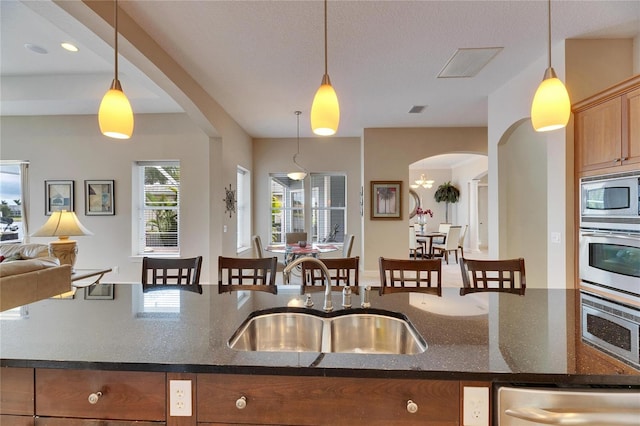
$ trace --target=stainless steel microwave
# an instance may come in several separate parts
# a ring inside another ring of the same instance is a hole
[[[630,172],[592,177],[585,177],[580,180],[580,191],[581,195],[580,202],[580,228],[622,230],[640,232],[640,170]]]

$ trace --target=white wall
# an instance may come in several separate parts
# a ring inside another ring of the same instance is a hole
[[[488,173],[488,157],[485,155],[479,156],[459,165],[451,169],[452,181],[456,182],[461,192],[460,197],[460,201],[453,206],[455,222],[451,222],[462,226],[469,225],[464,240],[465,254],[472,252],[467,248],[476,249],[476,247],[471,247],[469,243],[472,240],[471,235],[476,235],[478,228],[477,220],[473,219],[477,216],[476,188],[473,181],[482,177]],[[474,241],[478,240],[475,237]]]
[[[216,282],[217,268],[209,244],[210,220],[221,215],[220,208],[210,209],[210,189],[211,185],[224,186],[217,180],[210,181],[210,140],[185,114],[163,114],[159,115],[136,115],[136,126],[133,138],[125,142],[109,139],[99,134],[97,116],[1,117],[2,138],[0,155],[3,160],[30,160],[30,220],[31,232],[37,230],[47,219],[44,213],[44,180],[60,179],[75,181],[75,210],[81,223],[93,232],[93,236],[77,237],[79,249],[76,268],[119,267],[120,273],[105,276],[104,282],[140,282],[140,258],[131,258],[132,189],[131,178],[133,162],[140,160],[181,160],[181,204],[180,219],[182,256],[202,255],[204,259],[201,279],[203,283]],[[86,179],[115,179],[115,216],[84,216],[84,183]],[[32,242],[47,243],[51,238],[32,238]],[[214,230],[213,234],[220,240],[220,230]],[[222,203],[215,200],[211,203],[219,207]]]

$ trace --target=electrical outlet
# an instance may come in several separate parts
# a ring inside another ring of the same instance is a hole
[[[114,266],[111,268],[113,273],[115,274],[119,274],[119,266]]]
[[[465,387],[463,389],[463,426],[489,426],[489,387]]]
[[[170,400],[170,416],[192,416],[192,407],[191,384],[191,380],[170,380],[169,384]]]

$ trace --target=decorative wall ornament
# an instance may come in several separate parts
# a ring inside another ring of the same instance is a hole
[[[231,219],[233,213],[237,212],[236,211],[236,202],[237,204],[235,190],[232,190],[232,188],[230,183],[229,189],[225,188],[226,194],[225,198],[223,200],[225,203],[225,213],[229,211],[229,216]]]

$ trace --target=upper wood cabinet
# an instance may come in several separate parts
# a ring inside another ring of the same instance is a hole
[[[640,162],[640,76],[636,76],[574,105],[576,171],[580,174],[594,174],[604,169],[613,168],[621,171],[635,169]]]

